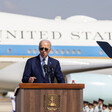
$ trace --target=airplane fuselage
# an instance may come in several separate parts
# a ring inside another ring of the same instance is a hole
[[[27,59],[33,56],[35,56],[39,54],[38,47],[40,40],[47,39],[51,41],[52,45],[52,49],[49,55],[53,57],[58,59],[60,61],[62,70],[64,74],[66,74],[83,71],[86,70],[102,68],[108,67],[112,67],[112,61],[98,45],[95,41],[106,41],[111,44],[112,44],[112,21],[100,21],[86,17],[85,18],[83,22],[83,18],[80,22],[74,18],[76,17],[69,18],[65,20],[58,19],[54,20],[45,19],[33,17],[24,16],[20,15],[3,13],[0,13],[0,89],[4,91],[14,90],[21,81],[22,76],[24,69],[25,64]],[[80,15],[79,18],[81,18]]]

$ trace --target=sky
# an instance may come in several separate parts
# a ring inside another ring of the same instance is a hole
[[[71,16],[82,15],[83,15],[87,16],[92,17],[99,20],[112,20],[112,0],[0,0],[0,12],[6,12],[10,13],[26,15],[30,16],[46,18],[50,19],[54,19],[57,16],[61,16],[63,20]]]

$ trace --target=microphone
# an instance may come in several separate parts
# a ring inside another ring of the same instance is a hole
[[[52,65],[50,66],[51,72],[53,75],[54,73],[54,66]]]
[[[50,75],[48,73],[48,66],[45,64],[43,67],[46,75],[47,75],[48,78],[50,83],[51,83]]]
[[[44,71],[47,75],[48,71],[48,66],[46,64],[42,67],[44,68]]]

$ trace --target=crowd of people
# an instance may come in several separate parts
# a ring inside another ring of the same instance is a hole
[[[112,104],[107,104],[109,105],[104,104],[104,100],[99,98],[98,101],[93,101],[93,103],[89,103],[88,101],[84,101],[83,104],[83,112],[112,112]]]

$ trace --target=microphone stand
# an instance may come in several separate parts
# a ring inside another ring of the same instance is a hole
[[[52,74],[51,77],[54,76],[54,66],[52,65],[51,64],[50,69]]]

